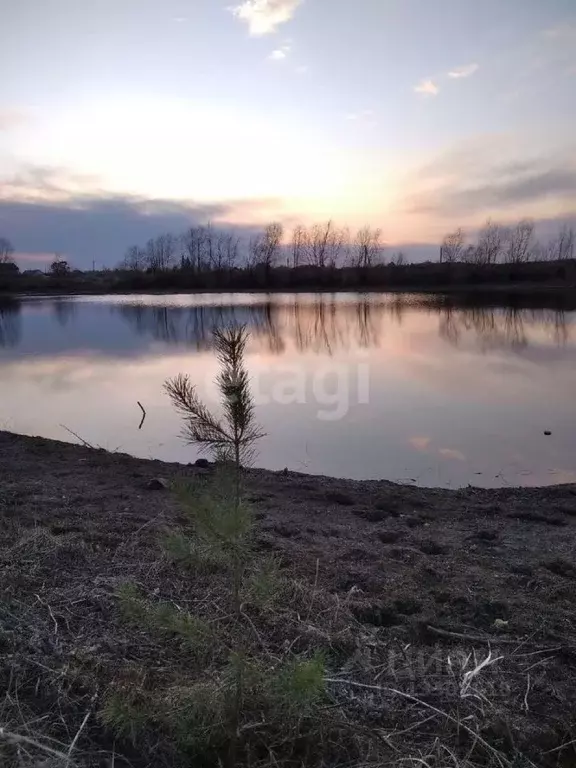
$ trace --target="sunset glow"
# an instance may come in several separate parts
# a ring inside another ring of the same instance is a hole
[[[564,0],[477,4],[447,0],[440,10],[417,2],[322,2],[229,3],[206,0],[191,5],[180,0],[113,3],[107,0],[91,7],[62,0],[34,9],[30,0],[5,10],[2,20],[8,43],[3,52],[3,77],[0,86],[0,224],[22,253],[61,251],[80,266],[96,256],[105,263],[115,264],[127,245],[125,210],[149,233],[167,228],[166,210],[182,224],[208,220],[246,228],[278,220],[289,226],[329,218],[356,228],[367,224],[382,228],[387,244],[435,246],[447,228],[461,225],[473,230],[490,215],[505,222],[526,215],[545,223],[573,220],[576,210],[576,152],[573,138],[576,116],[575,60],[576,18],[572,4]],[[108,230],[106,252],[95,254],[79,234],[74,211],[97,208]],[[40,222],[47,206],[56,206],[62,222],[47,229]]]

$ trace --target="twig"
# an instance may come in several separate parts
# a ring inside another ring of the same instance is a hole
[[[524,698],[524,708],[525,712],[529,711],[528,697],[530,690],[531,678],[530,680],[530,675],[528,672],[527,679],[527,686]]]
[[[458,720],[451,715],[416,697],[396,689],[365,684],[342,679],[337,679],[325,678],[325,682],[335,684],[346,685],[367,690],[372,690],[384,693],[388,692],[397,695],[422,706],[454,723],[457,727],[465,730],[473,739],[479,743],[489,752],[493,754],[501,766],[510,765],[509,761],[504,758],[504,762],[501,754],[493,747],[464,723]]]
[[[319,575],[319,564],[320,560],[317,557],[316,562],[315,576],[313,588],[311,593],[311,597],[307,615],[306,618],[306,624],[309,620],[309,618],[312,611],[314,599],[315,599],[318,581]]]
[[[58,634],[58,624],[56,619],[49,604],[43,600],[41,599],[39,595],[35,594],[35,596],[39,602],[43,605],[47,607],[48,610],[53,622],[54,622],[55,630],[55,634]]]
[[[31,658],[23,657],[23,660],[36,665],[41,668],[59,677],[63,676],[64,672],[62,671],[58,672],[58,671],[46,666],[43,664]]]
[[[572,741],[565,743],[558,747],[543,753],[544,754],[550,754],[561,751],[567,747],[571,746],[576,744],[576,739],[572,740]]]
[[[5,730],[4,728],[0,727],[0,737],[11,743],[16,743],[25,744],[36,748],[59,759],[69,762],[69,757],[65,754],[44,745],[28,737],[13,733]]]
[[[86,447],[96,450],[95,446],[94,446],[87,441],[85,440],[81,437],[75,432],[64,425],[60,423],[60,426],[77,439]]]
[[[142,412],[142,418],[140,423],[138,429],[141,430],[147,415],[145,410],[140,401],[137,401],[137,404],[140,408]]]
[[[96,693],[92,698],[91,704],[73,740],[70,745],[67,756],[67,767],[70,763],[72,754],[83,729],[88,721],[92,712],[93,703],[96,699]]]
[[[488,637],[477,635],[473,635],[463,634],[441,629],[430,625],[426,625],[426,629],[437,636],[474,642],[482,642],[488,644],[494,643],[511,644],[516,644],[519,642],[508,638],[492,637]]]

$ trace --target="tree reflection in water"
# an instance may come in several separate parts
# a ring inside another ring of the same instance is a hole
[[[14,347],[18,345],[21,337],[21,302],[17,300],[7,299],[0,298],[0,347]]]
[[[464,338],[477,344],[481,351],[505,347],[517,352],[525,349],[539,329],[543,329],[551,342],[558,346],[564,346],[570,341],[572,327],[570,315],[561,309],[528,309],[513,307],[476,306],[453,298],[414,296],[404,294],[343,296],[335,294],[320,294],[315,296],[293,296],[264,301],[247,301],[243,303],[199,304],[191,306],[165,306],[134,302],[112,307],[138,334],[168,344],[191,346],[201,352],[212,348],[212,329],[230,324],[245,324],[250,332],[253,346],[275,355],[282,355],[290,343],[300,352],[330,355],[349,350],[379,348],[387,327],[402,325],[406,312],[422,312],[437,317],[439,336],[453,346],[459,346]]]

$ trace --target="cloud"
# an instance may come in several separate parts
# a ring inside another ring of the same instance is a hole
[[[547,169],[534,166],[533,170],[517,178],[513,178],[510,172],[513,166],[497,168],[493,178],[476,185],[463,181],[459,186],[452,188],[441,187],[436,189],[433,194],[421,196],[413,211],[423,213],[465,214],[494,207],[512,207],[525,203],[535,203],[546,198],[560,198],[576,196],[576,167],[570,168],[552,167]]]
[[[461,79],[469,77],[476,73],[479,69],[479,65],[475,63],[469,65],[463,66],[450,71],[447,76],[452,79]]]
[[[54,261],[55,256],[55,252],[34,252],[30,253],[26,252],[17,252],[14,253],[14,257],[16,261],[23,269],[36,268],[42,268]]]
[[[151,200],[128,195],[118,195],[102,192],[71,192],[59,186],[59,180],[66,177],[65,172],[57,169],[52,173],[47,168],[32,168],[27,172],[4,183],[0,182],[0,232],[12,242],[19,253],[31,255],[40,254],[35,263],[43,262],[42,254],[59,252],[66,255],[74,266],[80,268],[91,267],[92,261],[109,266],[117,264],[130,244],[143,244],[148,239],[164,232],[179,233],[191,226],[214,221],[242,236],[250,237],[255,231],[254,227],[242,223],[231,225],[227,221],[245,221],[253,211],[261,211],[279,204],[277,200],[225,201],[214,203],[199,203],[191,201]]]
[[[254,36],[260,36],[274,33],[279,26],[291,20],[304,0],[246,0],[242,3],[230,9],[234,16],[248,24],[250,34]]]
[[[291,50],[291,44],[285,44],[272,52],[269,58],[275,61],[281,61],[287,58]]]
[[[412,194],[407,201],[407,210],[412,213],[454,217],[495,212],[503,210],[533,206],[541,206],[548,201],[560,202],[576,211],[576,147],[569,146],[542,156],[521,156],[521,148],[515,147],[513,136],[508,139],[494,137],[469,142],[441,154],[433,161],[415,172],[413,182],[418,191]],[[541,212],[545,216],[550,213]]]
[[[414,92],[428,96],[435,96],[439,94],[440,89],[434,81],[430,79],[423,79],[419,84],[414,87]]]

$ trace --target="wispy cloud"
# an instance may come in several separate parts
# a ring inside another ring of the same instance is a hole
[[[448,77],[452,79],[461,79],[469,77],[476,73],[479,69],[479,65],[475,63],[456,68],[448,72]]]
[[[25,268],[29,268],[30,264],[39,266],[47,264],[53,261],[55,257],[55,252],[20,252],[16,251],[14,255],[17,262],[25,265]]]
[[[440,90],[437,84],[433,80],[429,79],[423,79],[419,84],[414,87],[414,92],[424,95],[429,96],[437,96]]]
[[[285,44],[280,47],[276,49],[270,54],[269,59],[276,61],[281,61],[287,58],[287,57],[291,51],[291,44]]]
[[[566,144],[545,154],[536,154],[513,135],[507,136],[488,135],[457,145],[442,153],[433,161],[415,171],[413,179],[416,190],[409,196],[408,204],[410,212],[448,218],[491,215],[494,211],[523,210],[539,218],[538,209],[543,213],[543,206],[552,202],[566,209],[575,210],[576,192],[576,143]]]
[[[291,20],[299,7],[304,0],[244,0],[246,1],[230,9],[234,16],[248,24],[250,34],[254,36],[260,36],[274,33],[279,26]]]

